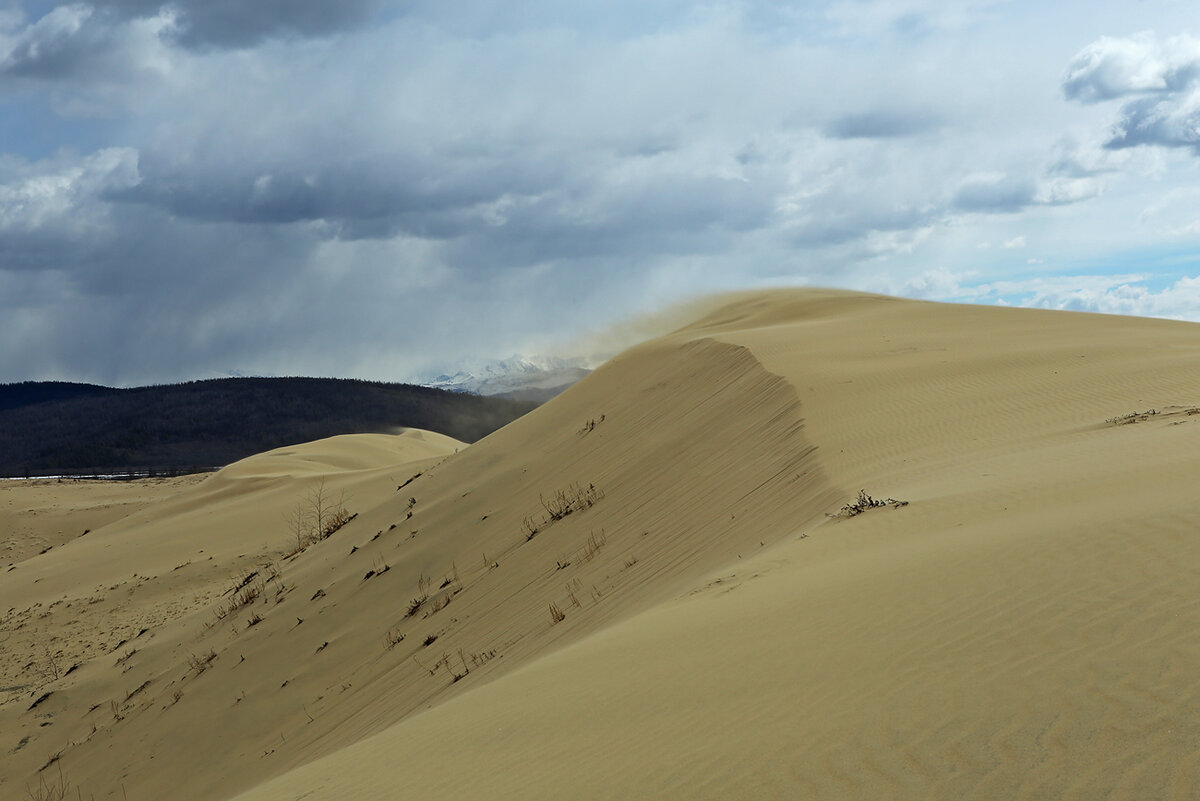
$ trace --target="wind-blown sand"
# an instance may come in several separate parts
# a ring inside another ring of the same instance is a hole
[[[490,798],[1195,798],[1200,777],[1200,325],[1168,321],[935,304],[835,291],[800,290],[736,296],[681,330],[629,350],[550,403],[471,447],[431,434],[337,438],[248,459],[175,496],[0,573],[3,659],[0,704],[0,794],[20,794],[38,775],[98,799],[386,799],[451,793]],[[286,520],[322,480],[358,517],[298,555]],[[242,578],[255,569],[259,597],[221,618]],[[860,491],[909,503],[838,514]]]

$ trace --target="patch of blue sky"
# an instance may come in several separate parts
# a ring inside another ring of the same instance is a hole
[[[119,144],[117,120],[94,118],[72,118],[70,125],[64,125],[62,118],[40,100],[22,99],[0,100],[0,129],[4,132],[0,147],[0,153],[16,156],[26,161],[37,161],[51,156],[63,150],[84,154]]]
[[[1159,291],[1172,285],[1181,278],[1200,276],[1200,250],[1194,243],[1135,248],[1085,259],[1070,269],[1056,271],[1057,275],[1119,276],[1136,275],[1142,276],[1138,282],[1148,289]]]

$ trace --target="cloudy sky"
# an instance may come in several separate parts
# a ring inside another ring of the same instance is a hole
[[[1054,2],[911,0],[760,1],[574,0],[98,0],[62,5],[41,0],[0,0],[0,380],[61,379],[128,385],[234,374],[349,376],[397,381],[471,360],[547,351],[581,333],[704,291],[777,285],[824,285],[943,300],[1028,305],[1200,320],[1200,6],[1192,0]]]

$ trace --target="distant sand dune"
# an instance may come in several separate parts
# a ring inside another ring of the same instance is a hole
[[[130,608],[162,618],[143,635],[0,704],[6,758],[0,791],[21,787],[52,755],[86,798],[227,799],[554,798],[1189,799],[1200,786],[1200,515],[1194,494],[1200,476],[1200,394],[1200,326],[1166,321],[926,303],[845,292],[806,290],[732,296],[680,330],[625,352],[545,406],[468,448],[426,435],[320,444],[254,457],[161,505],[21,564],[0,586],[12,650],[5,683],[48,637],[71,638],[68,615],[48,606],[84,588],[101,598],[85,619],[108,631]],[[344,528],[289,560],[283,516],[322,478],[359,515]],[[268,562],[280,570],[247,605],[215,623],[240,575]],[[910,504],[834,517],[861,490]]]

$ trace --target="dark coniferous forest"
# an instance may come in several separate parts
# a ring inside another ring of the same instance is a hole
[[[471,443],[534,408],[536,404],[450,392],[412,385],[340,379],[292,378],[233,378],[125,389],[58,382],[30,382],[0,385],[0,476],[18,476],[63,473],[177,471],[217,467],[269,449],[339,434],[358,433],[394,433],[405,426],[433,430]]]

